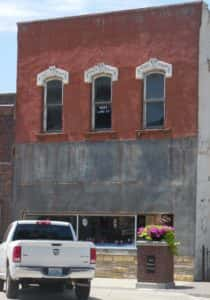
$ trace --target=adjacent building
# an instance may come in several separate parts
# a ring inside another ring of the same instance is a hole
[[[104,276],[109,275],[110,269],[117,276],[121,276],[120,269],[127,276],[135,276],[135,251],[136,231],[138,227],[153,223],[164,223],[176,226],[177,239],[181,242],[179,264],[175,269],[180,279],[183,274],[185,279],[202,279],[202,245],[209,246],[210,192],[210,38],[210,21],[208,8],[204,2],[194,2],[186,4],[116,12],[23,23],[18,24],[18,68],[15,143],[14,196],[12,208],[12,218],[51,218],[71,221],[80,239],[94,241],[98,248],[98,273]]]
[[[14,141],[14,123],[15,125],[14,116],[15,94],[0,94],[0,223],[1,221],[0,231],[1,237],[11,219],[12,195],[13,168],[13,164],[14,148],[13,149]]]

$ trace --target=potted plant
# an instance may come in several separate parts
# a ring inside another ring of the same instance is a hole
[[[174,287],[174,255],[178,254],[177,248],[178,244],[175,237],[175,228],[170,226],[162,225],[150,225],[148,226],[139,228],[137,232],[137,287],[148,287],[169,288]]]
[[[156,241],[165,241],[168,245],[169,248],[173,255],[178,255],[178,251],[177,247],[179,243],[176,241],[175,232],[175,228],[170,226],[160,225],[149,225],[145,227],[140,227],[137,232],[137,240]]]

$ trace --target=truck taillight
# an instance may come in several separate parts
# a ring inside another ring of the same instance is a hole
[[[91,264],[95,264],[96,262],[96,249],[95,248],[91,248],[90,251],[90,262]]]
[[[21,253],[22,251],[21,246],[15,246],[13,250],[13,262],[17,263],[20,262],[21,262]]]

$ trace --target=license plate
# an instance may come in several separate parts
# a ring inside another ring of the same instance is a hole
[[[48,268],[48,275],[50,276],[54,276],[58,277],[63,275],[63,273],[62,268]]]

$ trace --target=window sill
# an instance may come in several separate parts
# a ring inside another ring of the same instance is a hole
[[[48,132],[44,132],[42,133],[36,134],[37,139],[42,142],[60,142],[67,141],[68,135],[62,132],[56,132],[52,133]]]
[[[172,135],[172,129],[170,128],[163,128],[161,129],[151,129],[137,130],[136,133],[136,137],[139,139],[153,139],[170,138]]]
[[[116,139],[118,135],[117,136],[117,132],[113,131],[90,131],[85,134],[85,138],[88,140],[96,141],[107,140]]]

